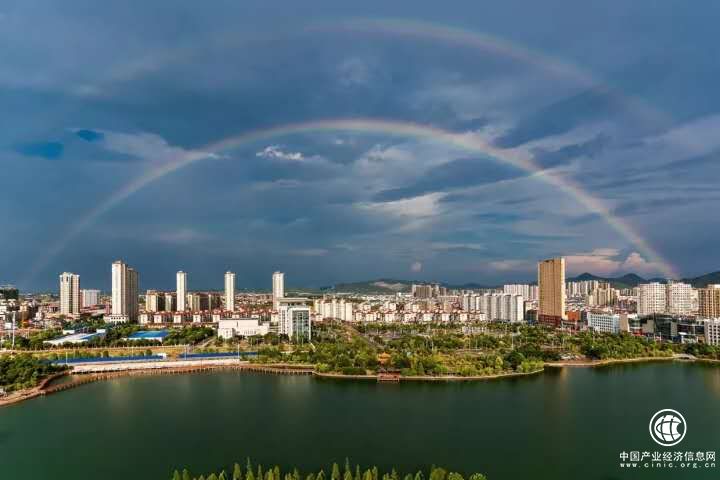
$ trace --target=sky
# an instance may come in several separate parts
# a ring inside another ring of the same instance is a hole
[[[718,205],[720,172],[720,55],[715,47],[719,2],[660,0],[578,2],[571,0],[481,2],[471,1],[221,1],[206,3],[178,0],[112,2],[9,0],[0,5],[0,195],[4,212],[0,237],[0,283],[14,283],[24,290],[56,289],[62,271],[79,273],[83,288],[110,288],[110,262],[121,258],[140,272],[140,289],[173,288],[176,270],[188,271],[190,289],[221,288],[224,271],[235,270],[240,288],[269,288],[272,271],[284,270],[288,286],[318,286],[379,278],[490,284],[534,280],[538,259],[561,255],[567,258],[568,276],[586,271],[609,277],[631,272],[646,276],[689,277],[720,269]]]

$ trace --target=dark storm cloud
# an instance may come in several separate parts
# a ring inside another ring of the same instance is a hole
[[[383,191],[375,196],[375,201],[390,201],[413,197],[433,192],[454,190],[453,189],[489,184],[523,175],[518,169],[498,164],[490,160],[475,158],[461,158],[434,167],[425,172],[420,179],[408,186]]]
[[[609,136],[603,134],[599,134],[592,139],[581,143],[564,146],[555,150],[550,150],[542,148],[534,148],[532,151],[535,163],[544,168],[551,168],[566,164],[570,161],[578,157],[584,156],[592,158],[601,152],[608,146],[611,141]]]
[[[624,110],[624,106],[618,98],[604,89],[594,89],[583,92],[550,104],[523,119],[507,133],[499,137],[495,142],[499,147],[510,148],[548,136],[565,133],[578,126],[594,121],[620,115]]]
[[[92,130],[86,129],[80,129],[75,132],[78,137],[89,142],[100,140],[104,139],[104,134],[101,132],[97,132]]]
[[[48,159],[55,159],[59,158],[63,155],[64,145],[59,142],[38,142],[34,143],[30,143],[19,145],[14,150],[23,155],[33,157],[40,157]]]
[[[480,221],[494,223],[496,224],[501,223],[510,223],[518,221],[527,217],[518,213],[505,213],[495,212],[493,213],[481,213],[473,215],[473,218]]]

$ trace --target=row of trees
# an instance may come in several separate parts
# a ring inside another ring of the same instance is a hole
[[[22,354],[18,355],[8,355],[0,356],[0,387],[6,392],[10,392],[35,387],[41,379],[49,375],[63,370],[65,366],[54,366],[35,357],[29,354]]]
[[[216,473],[202,474],[194,477],[186,468],[181,471],[175,470],[171,476],[171,480],[326,480],[425,480],[425,475],[422,471],[402,476],[393,468],[389,472],[381,473],[377,467],[368,468],[363,471],[358,464],[353,470],[347,458],[342,472],[338,464],[334,463],[330,469],[329,479],[323,468],[316,473],[303,474],[296,468],[284,473],[278,465],[265,470],[261,464],[254,467],[248,458],[244,468],[235,462],[230,474],[223,470]],[[464,480],[464,476],[456,472],[451,472],[443,468],[432,466],[428,472],[428,480]],[[468,480],[488,480],[483,474],[476,473],[469,475]]]
[[[405,376],[477,376],[516,372],[525,373],[543,369],[543,358],[541,354],[531,355],[516,351],[509,340],[494,335],[474,335],[473,350],[467,349],[467,340],[461,332],[448,329],[427,329],[425,334],[403,333],[397,332],[391,338],[385,339],[360,333],[345,325],[332,322],[318,324],[312,345],[293,345],[266,346],[259,349],[259,361],[271,362],[282,361],[293,363],[314,364],[320,373],[328,372],[355,375],[374,373],[382,370],[398,371]]]

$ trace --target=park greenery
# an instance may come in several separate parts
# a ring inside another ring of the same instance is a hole
[[[169,346],[188,345],[187,351],[195,353],[234,352],[257,352],[257,356],[244,358],[257,363],[282,363],[313,368],[320,374],[363,375],[391,374],[409,377],[476,377],[540,372],[548,363],[577,360],[618,360],[644,358],[667,358],[679,353],[690,354],[701,358],[720,359],[720,348],[703,344],[676,344],[628,334],[613,334],[588,331],[573,332],[522,323],[512,324],[504,322],[446,323],[378,323],[356,324],[328,320],[314,323],[312,339],[292,339],[276,333],[245,338],[219,339],[211,327],[194,325],[172,328],[162,344],[151,340],[123,340],[143,327],[133,324],[110,326],[100,323],[80,326],[87,329],[106,327],[106,334],[95,338],[82,345],[66,345],[52,348],[42,343],[45,339],[60,336],[59,329],[32,333],[28,338],[16,337],[16,349],[45,350],[47,359],[61,361],[65,359],[149,355]],[[175,358],[181,350],[166,349],[169,357]]]
[[[99,329],[105,329],[105,334],[93,338],[82,344],[80,348],[108,348],[131,347],[150,347],[159,345],[158,341],[147,339],[125,340],[131,335],[144,329],[139,325],[133,324],[109,325],[100,321],[72,325],[79,331],[93,332]],[[18,335],[15,339],[15,350],[49,350],[61,348],[65,349],[69,348],[74,349],[78,348],[77,344],[69,343],[54,346],[43,342],[62,336],[62,329],[48,329],[33,332],[26,337]],[[215,335],[214,330],[207,326],[193,325],[170,329],[169,333],[162,343],[165,345],[194,345],[211,338]],[[6,339],[2,346],[9,349],[12,345],[10,339]]]
[[[313,325],[313,343],[290,343],[286,341],[261,343],[258,349],[258,360],[262,362],[283,362],[313,365],[318,372],[351,375],[375,374],[384,372],[398,373],[404,376],[486,376],[541,371],[544,364],[570,360],[618,360],[644,358],[667,358],[679,353],[687,353],[703,358],[720,359],[720,348],[701,344],[677,344],[624,333],[619,334],[601,333],[591,331],[571,332],[535,325],[494,322],[471,324],[393,324],[375,323],[352,325],[326,321]]]
[[[62,366],[55,366],[41,360],[29,354],[21,354],[17,355],[10,355],[0,356],[0,387],[6,392],[10,392],[18,390],[33,388],[45,377],[51,374],[62,371],[66,368]]]
[[[387,472],[381,472],[376,466],[362,470],[359,464],[352,468],[347,458],[342,468],[336,463],[330,466],[327,474],[323,468],[316,472],[303,474],[296,468],[284,471],[278,466],[265,468],[261,465],[254,466],[248,458],[243,468],[240,464],[235,463],[231,469],[208,473],[195,476],[186,469],[174,471],[171,476],[171,480],[425,480],[426,476],[420,469],[414,474],[400,475],[394,467]],[[427,473],[428,480],[465,480],[463,474],[452,472],[440,467],[432,466]],[[488,480],[483,474],[475,473],[468,476],[467,480]]]

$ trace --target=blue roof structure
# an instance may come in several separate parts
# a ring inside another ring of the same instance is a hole
[[[133,334],[128,337],[129,340],[162,340],[169,335],[169,331],[165,330],[152,330],[150,331],[140,331]]]

